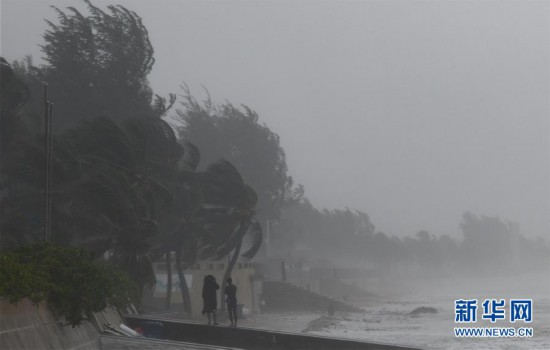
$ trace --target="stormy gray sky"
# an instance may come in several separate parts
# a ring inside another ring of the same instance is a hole
[[[549,237],[550,189],[550,2],[544,1],[268,1],[95,0],[94,4],[118,3],[137,12],[143,19],[155,49],[156,64],[149,80],[157,93],[180,92],[179,85],[184,81],[200,96],[202,84],[208,88],[215,100],[247,104],[258,112],[262,121],[280,135],[291,175],[306,187],[306,196],[318,207],[336,208],[349,207],[366,211],[379,230],[400,236],[413,234],[423,229],[435,234],[459,234],[458,224],[465,210],[519,222],[523,234]],[[48,5],[84,7],[82,3],[75,1],[1,0],[1,54],[10,61],[31,53],[39,63],[42,34],[46,27],[43,18],[57,19]]]

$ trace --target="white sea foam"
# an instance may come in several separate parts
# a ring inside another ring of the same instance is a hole
[[[542,276],[542,286],[534,289],[524,288],[496,288],[492,290],[471,288],[468,292],[436,293],[427,291],[369,303],[364,309],[364,314],[338,314],[333,317],[325,316],[306,331],[309,333],[341,338],[348,338],[385,343],[401,344],[428,349],[550,349],[550,297],[546,285],[548,277]],[[534,333],[533,338],[456,338],[453,329],[461,326],[484,327],[533,327]],[[508,299],[520,297],[533,298],[533,322],[529,323],[517,322],[513,324],[508,321],[509,310]],[[454,322],[455,316],[454,301],[461,298],[475,298],[479,299],[478,320],[475,324],[458,324]],[[482,308],[480,303],[486,298],[507,298],[506,320],[500,320],[494,323],[481,319]],[[427,313],[411,316],[410,311],[422,306],[435,308],[438,313]]]

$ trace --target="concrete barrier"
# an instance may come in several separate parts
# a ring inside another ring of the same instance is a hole
[[[122,318],[115,308],[108,308],[99,313],[95,313],[91,322],[84,322],[80,327],[74,327],[65,324],[64,319],[58,316],[43,303],[35,305],[26,298],[15,304],[10,303],[4,299],[0,298],[0,350],[42,349],[63,350],[100,350],[99,334],[103,329],[103,324],[108,322],[116,326],[122,322]]]
[[[75,349],[84,350],[99,350],[98,332],[94,326],[88,322],[79,327],[66,326],[62,320],[51,312],[43,302],[35,306],[31,301],[25,299],[15,304],[11,304],[6,300],[0,298],[0,347],[2,350],[13,349],[40,349],[71,350]]]
[[[101,336],[100,339],[101,350],[132,350],[136,349],[145,350],[240,350],[233,348],[208,346],[198,344],[179,342],[141,338],[131,338],[119,336]]]
[[[93,322],[86,322],[78,327],[68,326],[43,303],[34,306],[29,300],[24,300],[16,304],[12,304],[0,298],[0,346],[1,350],[22,349],[87,350],[117,350],[138,348],[149,349],[191,349],[196,350],[229,348],[250,349],[260,349],[311,350],[315,349],[362,350],[405,350],[414,348],[402,346],[364,342],[300,334],[270,331],[247,328],[231,328],[223,326],[207,326],[202,324],[185,322],[165,318],[145,317],[130,315],[126,316],[126,324],[133,328],[140,326],[145,322],[157,321],[162,323],[162,336],[169,341],[148,339],[100,336],[102,323],[109,322],[114,325],[120,324],[120,316],[116,310],[108,309],[101,313],[95,314]]]
[[[219,346],[225,346],[251,350],[261,349],[302,350],[412,350],[417,348],[395,345],[366,342],[293,333],[261,330],[249,328],[232,328],[225,326],[212,326],[163,318],[135,316],[126,316],[126,323],[133,328],[140,326],[144,322],[157,321],[163,323],[163,337],[168,340]]]

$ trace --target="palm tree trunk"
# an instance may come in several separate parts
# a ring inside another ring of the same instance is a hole
[[[181,250],[176,248],[176,266],[179,280],[180,284],[180,289],[182,297],[183,305],[184,312],[191,313],[191,306],[190,293],[184,276],[183,269],[181,263]]]
[[[171,306],[172,283],[172,273],[171,256],[171,252],[168,250],[165,254],[166,265],[167,267],[166,271],[167,275],[166,293],[165,306],[165,310],[169,310]]]
[[[236,247],[230,260],[227,268],[224,274],[222,281],[220,282],[221,286],[220,293],[220,310],[221,312],[225,312],[225,308],[224,295],[225,288],[224,288],[227,278],[229,278],[239,256],[242,244],[242,238],[236,243]]]

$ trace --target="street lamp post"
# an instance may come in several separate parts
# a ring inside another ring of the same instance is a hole
[[[45,155],[44,164],[45,168],[44,201],[44,241],[51,241],[51,230],[52,198],[52,174],[53,146],[52,139],[53,117],[53,103],[49,102],[48,99],[47,89],[48,85],[44,83],[44,139]]]

